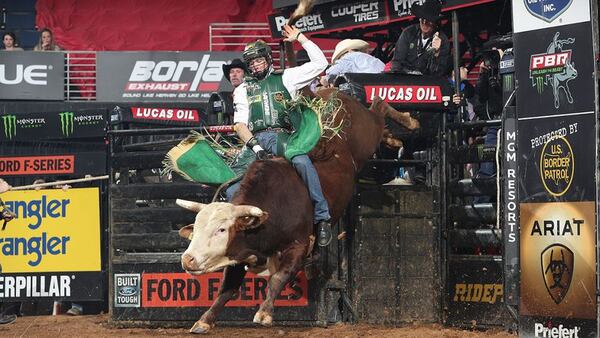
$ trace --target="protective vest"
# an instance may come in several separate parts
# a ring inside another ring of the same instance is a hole
[[[290,129],[291,125],[288,113],[285,109],[283,104],[284,100],[288,101],[292,99],[284,85],[282,79],[282,73],[274,73],[261,80],[257,80],[253,78],[246,79],[247,93],[250,114],[248,126],[249,130],[254,133],[269,128],[281,128]]]

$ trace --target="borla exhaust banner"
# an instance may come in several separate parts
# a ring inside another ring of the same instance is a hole
[[[126,102],[189,102],[208,101],[211,92],[231,91],[232,87],[223,75],[222,65],[235,58],[239,58],[241,54],[232,52],[99,52],[97,58],[97,101]]]
[[[6,207],[17,215],[0,234],[0,262],[2,266],[0,277],[0,299],[55,298],[92,299],[101,298],[101,269],[99,192],[98,188],[66,189],[47,189],[36,191],[22,191],[8,192],[2,195]]]
[[[106,110],[102,109],[98,110],[71,110],[44,112],[13,112],[7,111],[0,115],[0,141],[33,141],[51,139],[92,138],[101,138],[105,136],[107,124],[107,115]]]
[[[0,100],[64,100],[64,54],[60,52],[37,53],[27,52],[8,52],[0,51]]]

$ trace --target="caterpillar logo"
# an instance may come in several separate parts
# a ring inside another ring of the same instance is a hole
[[[61,131],[64,136],[68,136],[72,134],[73,134],[74,126],[73,121],[74,123],[74,113],[72,112],[62,112],[60,113],[59,113],[61,125]]]
[[[10,140],[11,139],[16,136],[16,116],[14,115],[3,115],[2,117],[4,132],[5,137]]]
[[[547,247],[541,254],[542,272],[546,288],[549,294],[556,304],[558,304],[562,302],[569,290],[573,274],[574,262],[574,254],[569,248],[561,244],[554,244]]]

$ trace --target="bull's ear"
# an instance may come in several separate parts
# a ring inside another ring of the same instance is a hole
[[[186,200],[180,199],[176,199],[176,204],[188,210],[193,211],[197,213],[198,212],[206,205],[201,203]]]
[[[237,218],[234,225],[234,229],[237,231],[243,231],[255,228],[261,225],[267,220],[269,216],[268,212],[262,211],[261,216],[253,216],[251,215],[241,216]]]
[[[193,237],[193,234],[194,224],[190,224],[181,228],[179,231],[179,235],[183,238],[185,238],[191,241]]]

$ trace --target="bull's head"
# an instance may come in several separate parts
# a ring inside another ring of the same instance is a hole
[[[181,260],[183,269],[192,274],[200,274],[215,271],[240,262],[230,259],[226,254],[228,245],[237,232],[255,228],[265,222],[269,214],[257,207],[245,205],[234,205],[230,203],[217,202],[206,204],[177,199],[176,203],[182,207],[197,213],[194,224],[188,225],[179,230],[179,235],[191,241],[188,248],[183,254]]]

